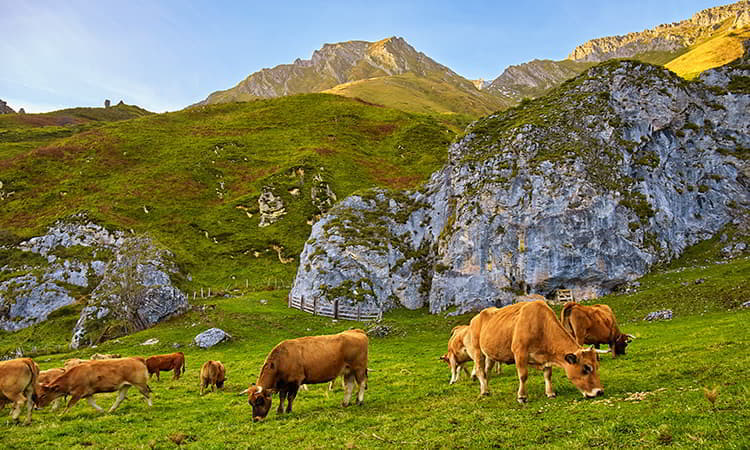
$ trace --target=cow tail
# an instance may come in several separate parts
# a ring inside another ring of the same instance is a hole
[[[183,374],[185,373],[186,361],[183,353],[183,359],[182,363],[181,374]]]
[[[572,302],[567,302],[563,307],[561,314],[561,322],[563,326],[571,335],[575,337],[575,333],[571,324],[570,323],[570,316],[574,307],[578,303]]]
[[[25,362],[28,368],[31,375],[32,396],[32,400],[35,404],[37,401],[37,397],[36,393],[38,389],[38,383],[39,369],[36,363],[32,359],[27,359]]]

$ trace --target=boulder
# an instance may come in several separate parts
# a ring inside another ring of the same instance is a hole
[[[670,320],[673,318],[673,314],[672,310],[668,309],[666,310],[662,310],[649,313],[643,320],[647,321],[662,320]]]
[[[214,346],[226,340],[231,339],[231,337],[229,334],[218,328],[211,328],[195,336],[194,342],[198,347],[203,348],[209,348]]]

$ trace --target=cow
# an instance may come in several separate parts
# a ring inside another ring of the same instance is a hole
[[[121,358],[121,354],[103,354],[95,353],[89,358],[92,360],[98,360],[113,359],[117,359]]]
[[[71,397],[63,411],[63,415],[82,398],[86,398],[89,404],[100,413],[104,411],[95,402],[93,396],[98,393],[118,391],[118,397],[109,410],[109,413],[115,411],[125,397],[128,389],[132,386],[136,386],[147,401],[148,405],[152,407],[152,401],[150,395],[151,390],[147,383],[149,378],[145,359],[140,357],[91,361],[70,368],[51,382],[40,385],[39,407],[44,407],[59,397],[65,395],[70,395]]]
[[[582,348],[563,327],[550,307],[543,301],[523,302],[500,308],[491,307],[483,310],[472,319],[470,325],[474,345],[473,358],[476,364],[477,374],[480,381],[480,395],[490,395],[484,365],[486,358],[490,358],[500,363],[515,364],[520,382],[517,398],[519,403],[527,403],[526,383],[528,375],[528,364],[542,369],[544,373],[546,396],[553,399],[556,395],[552,384],[551,375],[553,366],[562,367],[575,387],[587,398],[592,398],[603,394],[599,376],[598,350]]]
[[[263,420],[267,415],[271,407],[273,393],[279,392],[279,405],[276,412],[282,415],[284,399],[288,399],[286,413],[291,413],[293,401],[301,385],[324,383],[334,380],[340,375],[344,377],[347,387],[342,404],[345,407],[349,405],[355,382],[359,385],[357,404],[362,405],[367,380],[368,352],[369,339],[363,330],[352,329],[337,334],[297,338],[283,341],[273,348],[266,358],[256,382],[240,394],[248,393],[248,402],[252,407],[253,421]]]
[[[72,358],[65,361],[63,368],[67,370],[78,365],[86,363],[90,361],[85,359]]]
[[[607,305],[597,305],[587,306],[572,302],[567,302],[561,311],[560,320],[566,330],[571,333],[579,345],[592,344],[597,348],[602,344],[608,344],[613,358],[625,354],[626,347],[635,336],[627,334],[622,334],[619,329],[616,318],[611,308]]]
[[[213,361],[209,360],[201,366],[200,375],[201,384],[200,395],[202,396],[206,387],[211,386],[211,391],[214,392],[216,388],[223,388],[226,377],[226,371],[224,365],[219,361]]]
[[[18,421],[25,402],[27,409],[27,417],[23,424],[27,425],[31,423],[33,406],[36,396],[36,387],[38,384],[39,368],[33,360],[29,358],[19,358],[0,362],[0,408],[4,407],[5,403],[11,402],[13,406],[11,413],[12,421]]]
[[[41,396],[41,392],[40,385],[49,383],[64,373],[66,369],[62,368],[54,368],[45,370],[39,372],[38,380],[38,384],[36,390],[36,395],[37,399]],[[52,410],[56,410],[64,398],[60,397],[55,400],[53,405]]]
[[[474,368],[470,375],[464,363],[472,361],[472,350],[470,329],[468,325],[459,325],[452,329],[448,347],[448,352],[438,358],[449,364],[451,369],[451,379],[449,384],[453,384],[458,381],[461,369],[463,369],[467,376],[471,376],[472,380],[476,378],[476,369]],[[488,358],[486,361],[485,373],[489,374],[493,366],[495,366],[495,361]],[[497,373],[500,373],[501,366],[497,364]]]
[[[167,371],[174,370],[173,380],[178,380],[180,376],[185,370],[185,358],[183,352],[176,352],[176,353],[160,355],[155,355],[147,358],[146,362],[148,369],[149,377],[156,373],[157,382],[159,379],[160,371]]]

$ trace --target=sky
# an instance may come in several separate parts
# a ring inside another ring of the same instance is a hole
[[[444,1],[440,0],[422,1],[256,1],[80,0],[0,0],[0,97],[16,110],[22,106],[28,112],[42,112],[77,106],[103,106],[104,99],[138,105],[154,112],[174,111],[201,100],[213,91],[230,88],[257,70],[308,58],[324,44],[352,40],[376,41],[390,36],[402,36],[415,48],[467,78],[493,80],[508,66],[536,59],[563,59],[578,45],[593,38],[627,33],[685,19],[699,10],[731,2],[727,1],[685,0],[632,0]]]

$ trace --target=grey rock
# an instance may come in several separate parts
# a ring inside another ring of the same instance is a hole
[[[172,346],[172,348],[177,349],[182,347],[182,345],[178,343],[173,343]]]
[[[155,345],[159,343],[160,342],[158,338],[151,338],[141,343],[140,345],[145,346]]]
[[[211,328],[195,336],[194,343],[201,348],[209,348],[231,338],[229,334],[218,328]]]
[[[742,303],[741,307],[744,308],[750,308],[750,301],[745,301],[747,302]]]
[[[261,217],[259,227],[266,227],[278,221],[287,212],[282,200],[281,197],[274,195],[270,189],[265,188],[258,200],[259,206],[259,210]]]
[[[672,310],[668,309],[666,310],[662,310],[649,313],[643,320],[647,321],[662,320],[670,320],[673,318],[673,314]]]
[[[0,284],[0,328],[7,331],[15,331],[35,324],[45,320],[49,314],[58,309],[75,303],[75,299],[62,287],[50,281],[38,280],[34,274],[28,274],[23,276],[10,279]]]
[[[595,67],[556,96],[545,100],[545,111],[538,112],[534,103],[523,113],[537,118],[518,128],[505,126],[513,110],[475,121],[463,139],[450,148],[450,163],[433,175],[421,191],[392,193],[377,190],[343,199],[315,224],[303,249],[291,297],[314,299],[327,308],[336,302],[358,303],[369,310],[384,311],[397,306],[456,314],[511,303],[517,291],[548,295],[558,288],[572,289],[575,299],[599,297],[644,275],[653,264],[672,260],[690,246],[710,237],[736,218],[748,214],[750,165],[732,153],[750,147],[750,96],[717,92],[699,83],[688,84],[664,68],[632,62],[619,62]],[[734,76],[744,70],[742,66],[728,66],[710,71]]]

